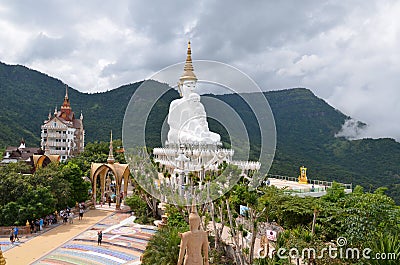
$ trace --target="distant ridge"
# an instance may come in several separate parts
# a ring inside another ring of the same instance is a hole
[[[271,173],[284,175],[297,176],[300,166],[304,165],[309,168],[309,176],[313,179],[335,180],[348,183],[361,184],[368,190],[381,186],[389,186],[389,194],[400,203],[400,144],[392,139],[367,139],[352,141],[334,137],[340,130],[346,119],[350,118],[334,108],[305,88],[295,88],[264,93],[268,100],[274,114],[277,130],[277,150]],[[20,139],[24,138],[28,146],[39,146],[40,126],[48,115],[49,111],[53,112],[55,107],[60,108],[65,92],[65,83],[40,72],[18,65],[7,65],[0,62],[0,148],[10,145],[18,145]],[[122,123],[126,107],[132,95],[141,82],[136,82],[103,93],[87,94],[69,88],[69,95],[72,109],[77,113],[83,112],[86,135],[86,142],[99,141],[107,141],[111,128],[116,138],[121,138]],[[169,102],[179,96],[175,90],[170,90],[161,100],[149,117],[148,138],[149,145],[155,146],[160,145],[159,130],[168,110]],[[246,126],[250,129],[256,125],[256,121],[246,116],[248,110],[236,94],[229,95],[210,95],[228,103],[246,118]],[[210,121],[211,130],[220,131],[218,125]],[[249,135],[253,137],[257,143],[257,135]],[[257,150],[256,143],[252,149]]]

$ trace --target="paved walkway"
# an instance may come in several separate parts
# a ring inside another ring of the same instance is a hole
[[[128,264],[135,265],[140,264],[140,257],[143,253],[149,240],[156,231],[154,226],[149,226],[136,224],[132,221],[136,218],[128,213],[114,213],[80,234],[39,259],[30,265],[89,265],[115,265]],[[97,245],[97,231],[103,231],[103,241],[101,245]]]
[[[44,255],[80,234],[82,231],[86,230],[113,213],[109,211],[97,210],[90,210],[84,214],[83,220],[79,220],[76,217],[73,224],[60,225],[54,228],[49,231],[34,237],[25,242],[14,247],[4,252],[3,255],[6,259],[7,265],[19,265],[30,264]]]
[[[85,212],[83,220],[80,220],[76,217],[73,224],[59,225],[45,229],[42,233],[34,234],[27,237],[21,237],[20,241],[11,246],[8,238],[0,238],[0,243],[7,265],[24,265],[33,264],[37,265],[48,264],[81,264],[85,265],[92,264],[100,265],[123,264],[128,264],[135,265],[140,264],[139,258],[146,247],[148,241],[155,232],[155,227],[134,224],[131,215],[122,213],[118,214],[115,211],[115,203],[112,203],[111,208],[107,205],[96,205],[96,209]],[[102,246],[97,246],[97,230],[103,230],[103,242]],[[132,187],[128,186],[128,196],[132,191]]]

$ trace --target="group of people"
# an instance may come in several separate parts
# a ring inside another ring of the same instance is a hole
[[[101,208],[103,204],[103,202],[108,204],[109,207],[111,207],[111,203],[115,203],[116,202],[116,198],[117,198],[116,194],[114,193],[110,195],[106,193],[105,195],[104,193],[104,196],[102,200],[100,200]],[[124,193],[122,192],[121,191],[119,198],[119,201],[121,204],[124,197]]]
[[[37,219],[30,222],[29,221],[31,233],[43,230],[43,227],[52,224],[57,224],[57,211],[53,214],[48,215],[44,218]],[[74,214],[70,208],[66,207],[65,209],[60,211],[59,213],[60,219],[61,217],[65,225],[68,221],[71,225],[73,222]],[[20,240],[18,236],[19,232],[19,228],[16,226],[10,230],[10,240],[11,244],[15,244],[13,243]],[[83,215],[85,208],[84,203],[79,203],[77,206],[79,210],[79,220],[83,219]],[[97,234],[97,242],[100,247],[102,243],[103,235],[102,230],[99,230]]]
[[[15,226],[15,227],[10,230],[10,239],[12,245],[15,241],[19,241],[20,240],[18,236],[19,231],[18,227]]]
[[[60,211],[60,216],[63,221],[64,224],[71,223],[69,224],[73,224],[73,221],[75,216],[72,210],[67,206],[65,209]],[[79,212],[78,219],[78,220],[82,220],[85,209],[86,208],[84,203],[77,203],[76,207],[78,208],[77,211]]]
[[[57,223],[57,220],[56,215],[50,214],[52,215],[48,215],[44,218],[38,218],[29,222],[30,227],[30,231],[31,233],[35,233],[43,230],[43,228],[49,225]]]
[[[56,224],[58,221],[58,216],[64,224],[68,223],[72,224],[75,216],[71,208],[67,206],[67,207],[59,212],[59,214],[56,210],[53,214],[50,214],[43,218],[38,218],[34,220],[27,221],[27,225],[30,229],[30,233],[36,233],[42,230],[49,225]],[[9,237],[12,244],[16,241],[20,240],[18,236],[19,232],[19,228],[16,226],[13,228],[11,228]],[[79,220],[82,220],[86,207],[84,203],[77,203],[75,207],[79,213]],[[99,231],[98,236],[98,245],[101,245],[102,239],[102,231]]]
[[[60,212],[60,216],[63,222],[63,224],[67,224],[68,223],[72,224],[73,222],[74,214],[69,207],[65,207],[67,208],[65,210],[61,210]]]

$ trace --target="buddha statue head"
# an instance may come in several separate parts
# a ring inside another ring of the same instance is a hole
[[[196,86],[196,81],[194,80],[184,80],[183,82],[179,83],[179,86],[180,94],[183,98],[187,98],[193,93]]]
[[[189,96],[194,90],[196,85],[197,79],[196,75],[194,74],[194,70],[192,62],[191,53],[190,40],[188,43],[187,56],[186,61],[184,67],[184,71],[182,75],[179,80],[178,86],[179,86],[181,96],[185,98]]]
[[[193,212],[189,214],[189,221],[190,231],[194,231],[199,230],[200,222],[200,216],[196,213],[198,212]]]

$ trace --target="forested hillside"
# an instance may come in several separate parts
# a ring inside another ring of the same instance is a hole
[[[348,117],[313,94],[309,89],[297,88],[265,93],[274,115],[277,131],[277,149],[271,173],[292,176],[298,176],[299,167],[303,165],[309,168],[309,177],[315,179],[335,180],[346,183],[361,184],[368,190],[381,186],[388,186],[390,195],[400,202],[400,144],[392,139],[366,139],[353,141],[334,137]],[[24,138],[29,146],[39,146],[40,127],[49,112],[53,112],[55,107],[59,108],[65,95],[65,85],[61,81],[22,66],[12,66],[0,63],[0,150],[8,145],[18,145],[20,139]],[[104,93],[84,94],[69,87],[69,96],[72,108],[78,116],[83,111],[86,136],[86,142],[109,140],[109,131],[113,130],[114,138],[121,138],[122,122],[126,107],[134,91],[142,83],[138,82],[120,87]],[[155,106],[149,118],[147,141],[150,146],[160,146],[159,129],[168,112],[169,102],[180,95],[172,89]],[[252,139],[254,153],[257,153],[258,132],[255,118],[248,114],[249,110],[237,95],[218,95],[217,98],[226,102],[236,109],[239,115],[246,118],[245,123]],[[224,140],[224,134],[216,123],[210,122],[211,130],[221,132]]]

